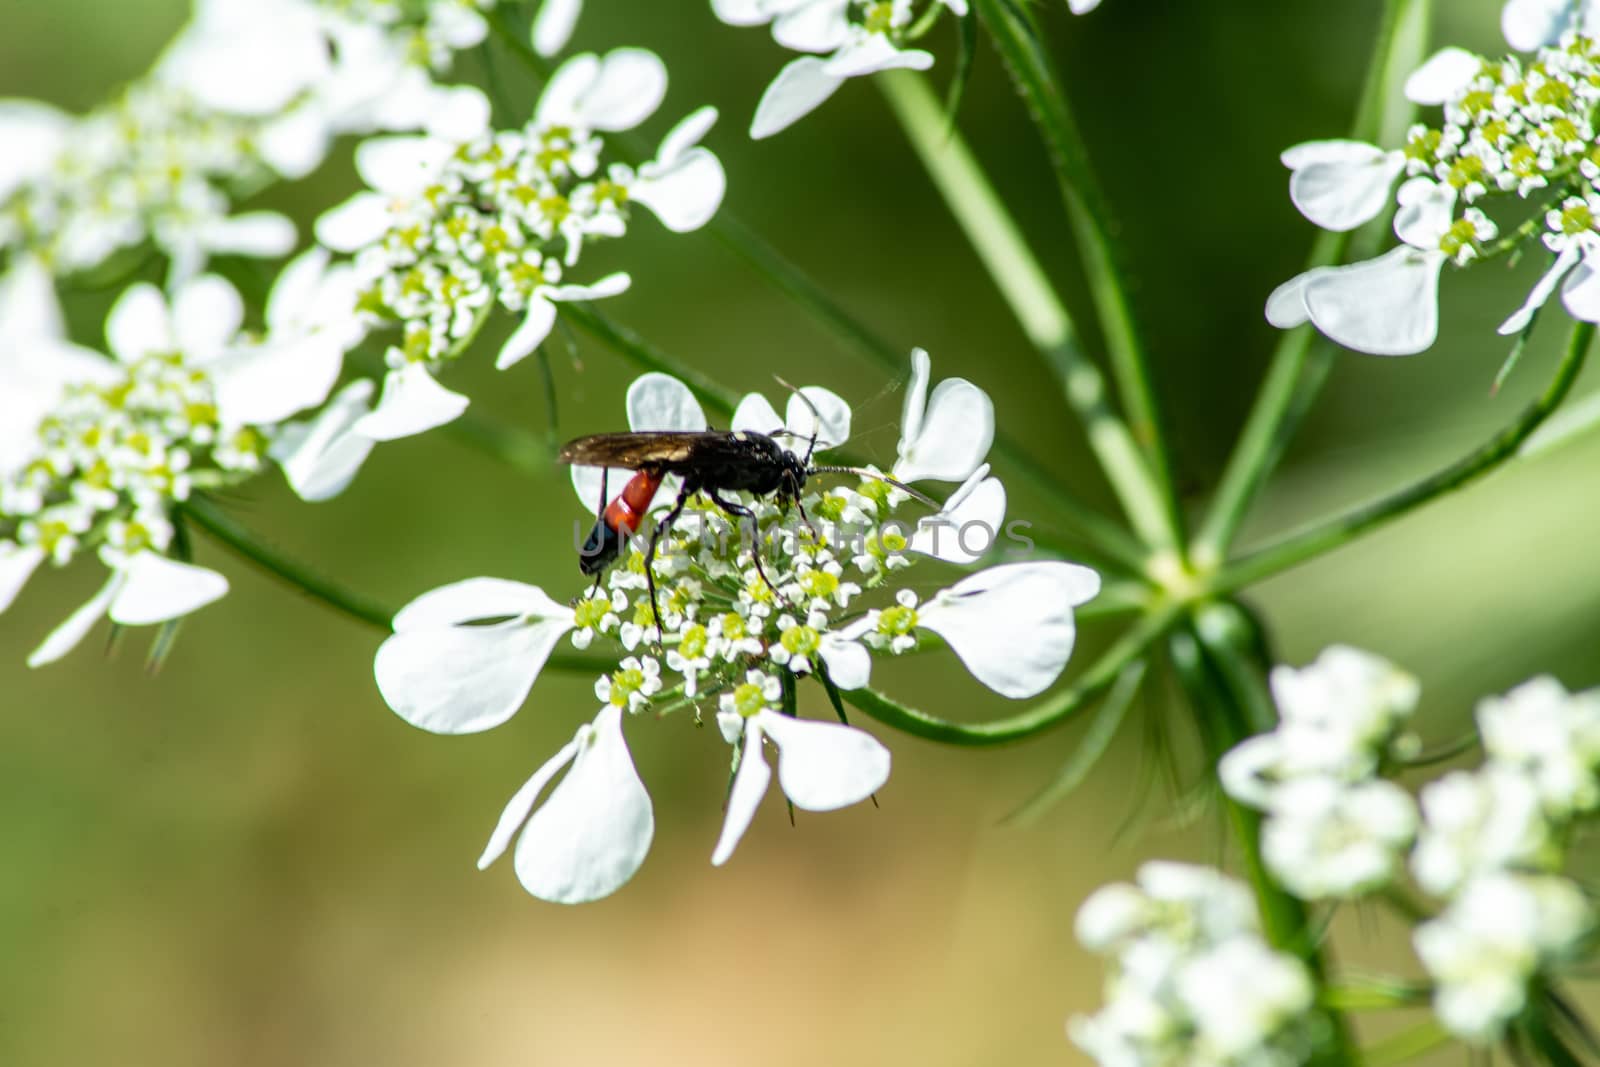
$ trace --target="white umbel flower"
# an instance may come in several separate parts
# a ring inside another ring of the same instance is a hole
[[[1510,868],[1546,869],[1559,858],[1535,785],[1520,771],[1490,763],[1475,771],[1455,771],[1425,786],[1419,794],[1424,823],[1410,864],[1418,885],[1435,896],[1449,896],[1474,876]]]
[[[931,359],[926,351],[918,347],[912,351],[912,377],[905,396],[897,461],[891,473],[901,481],[939,480],[961,483],[983,463],[994,438],[994,404],[981,388],[962,378],[943,379],[929,394]]]
[[[1351,784],[1328,777],[1308,777],[1291,781],[1276,789],[1262,833],[1262,853],[1267,867],[1282,887],[1303,900],[1353,897],[1387,885],[1398,875],[1405,851],[1416,833],[1417,809],[1408,792],[1389,782],[1375,780]]]
[[[1596,772],[1600,765],[1600,692],[1569,694],[1556,678],[1541,675],[1499,697],[1486,698],[1478,704],[1477,721],[1486,753],[1493,762],[1520,770],[1535,786],[1548,816],[1563,820],[1577,813],[1592,811],[1600,802],[1600,784]]]

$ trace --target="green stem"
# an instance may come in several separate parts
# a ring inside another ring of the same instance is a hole
[[[205,496],[194,496],[182,505],[182,513],[217,540],[267,572],[298,588],[311,597],[354,619],[385,632],[390,632],[395,609],[344,588],[268,545]]]
[[[460,416],[439,428],[442,434],[487,455],[521,473],[540,478],[548,477],[552,469],[555,451],[549,442],[519,427],[507,425],[480,414],[470,407]]]
[[[1044,143],[1056,177],[1105,338],[1109,362],[1133,432],[1145,451],[1153,480],[1165,497],[1167,540],[1177,546],[1181,540],[1181,517],[1173,491],[1159,405],[1150,377],[1148,360],[1130,303],[1126,272],[1114,233],[1116,226],[1052,63],[1023,4],[1010,0],[976,0],[975,8],[1000,53]]]
[[[1159,638],[1177,616],[1175,607],[1154,611],[1124,633],[1081,677],[1064,689],[1015,716],[978,724],[958,723],[938,718],[901,704],[869,688],[845,692],[845,699],[878,721],[909,734],[940,743],[971,747],[1005,744],[1028,738],[1062,723],[1115,682],[1121,672]]]
[[[395,609],[347,589],[264,542],[261,538],[225,512],[212,499],[196,495],[182,505],[181,514],[218,541],[263,570],[346,616],[386,634],[391,633]],[[599,656],[557,651],[547,662],[548,669],[587,672],[601,671],[614,668],[616,662]]]
[[[1280,336],[1261,387],[1198,535],[1191,557],[1206,570],[1221,562],[1249,509],[1327,377],[1335,356],[1333,346],[1305,324]],[[1400,138],[1415,109],[1399,89],[1419,61],[1426,43],[1432,0],[1388,0],[1351,135],[1353,139],[1389,143]],[[1351,252],[1354,234],[1320,232],[1306,264],[1307,270],[1340,262]],[[1385,230],[1381,219],[1360,234],[1358,256],[1372,254]]]
[[[1289,536],[1231,563],[1210,585],[1216,593],[1235,591],[1334,549],[1392,521],[1437,498],[1476,481],[1517,455],[1521,446],[1561,403],[1574,383],[1584,363],[1596,326],[1588,323],[1576,323],[1558,370],[1542,395],[1513,422],[1473,452],[1420,481],[1373,502]]]
[[[1437,1020],[1430,1020],[1385,1038],[1365,1048],[1362,1052],[1361,1061],[1368,1067],[1390,1067],[1413,1062],[1425,1053],[1455,1039]]]
[[[908,350],[884,339],[832,298],[819,284],[735,216],[721,209],[706,228],[709,235],[752,267],[778,291],[816,319],[829,332],[892,375],[904,375],[909,367]],[[1139,569],[1146,553],[1142,545],[1123,528],[1081,501],[1065,484],[1061,469],[1039,462],[1032,453],[1004,431],[997,429],[991,453],[1059,508],[1079,528],[1090,545],[1134,571]],[[505,19],[504,13],[495,8],[486,16],[495,33],[537,78],[547,79],[553,69]],[[623,159],[635,162],[649,156],[640,139],[630,134],[607,134],[607,139]]]
[[[1175,543],[1169,494],[1152,472],[1130,429],[1111,408],[1101,374],[1084,355],[1069,315],[998,194],[962,138],[949,129],[941,105],[923,77],[912,71],[887,71],[873,79],[882,90],[907,137],[944,200],[1027,335],[1060,377],[1067,399],[1082,420],[1091,445],[1134,528],[1149,544],[1171,548]]]

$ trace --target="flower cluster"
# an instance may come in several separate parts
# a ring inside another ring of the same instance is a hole
[[[1266,811],[1262,855],[1274,879],[1301,900],[1346,898],[1389,886],[1402,874],[1401,858],[1410,848],[1410,873],[1421,890],[1448,903],[1441,914],[1420,924],[1413,933],[1416,950],[1433,981],[1435,1011],[1449,1031],[1475,1043],[1496,1039],[1528,1003],[1530,983],[1580,950],[1593,923],[1592,908],[1577,884],[1559,874],[1574,822],[1600,808],[1600,692],[1572,695],[1551,677],[1537,678],[1504,695],[1479,702],[1477,730],[1488,760],[1477,770],[1451,772],[1420,790],[1421,821],[1408,793],[1380,776],[1415,754],[1415,740],[1401,730],[1419,698],[1418,682],[1376,656],[1336,646],[1303,671],[1278,668],[1271,677],[1281,725],[1236,747],[1220,762],[1219,777],[1231,797]]]
[[[1276,880],[1296,896],[1309,900],[1355,896],[1392,882],[1416,831],[1416,805],[1403,789],[1377,776],[1390,757],[1404,754],[1413,738],[1400,732],[1419,699],[1419,683],[1383,660],[1356,649],[1336,645],[1306,669],[1275,668],[1270,679],[1281,722],[1275,730],[1243,742],[1224,757],[1217,770],[1224,788],[1233,798],[1267,812],[1262,833],[1262,857]]]
[[[1068,1025],[1072,1040],[1099,1063],[1110,1065],[1165,1064],[1284,1067],[1305,1062],[1325,1021],[1315,1012],[1313,979],[1299,959],[1273,950],[1261,937],[1254,898],[1244,886],[1211,869],[1153,861],[1140,868],[1137,884],[1114,884],[1101,888],[1084,903],[1077,916],[1077,935],[1086,948],[1111,958],[1105,989],[1106,1005],[1096,1015],[1074,1017]]]
[[[482,42],[488,30],[482,14],[495,0],[197,0],[195,14],[149,74],[88,115],[73,117],[36,101],[0,101],[0,138],[8,147],[0,166],[0,247],[39,258],[59,277],[95,268],[119,251],[151,243],[170,259],[173,285],[196,275],[214,253],[276,258],[294,247],[295,231],[288,219],[274,212],[233,213],[234,201],[280,178],[300,178],[317,168],[339,134],[420,129],[447,134],[480,122],[481,96],[434,82],[456,51]],[[575,14],[574,0],[555,0],[540,11],[545,44],[559,48]]]
[[[983,462],[993,436],[993,405],[977,385],[955,378],[929,390],[929,358],[918,351],[907,396],[895,480],[964,482],[941,513],[911,523],[894,515],[911,497],[891,484],[869,477],[853,488],[806,488],[789,507],[769,497],[709,491],[689,495],[669,476],[643,514],[681,508],[673,525],[647,526],[595,588],[568,607],[529,585],[485,577],[430,591],[403,610],[376,659],[375,673],[386,702],[408,722],[438,733],[486,730],[507,720],[525,700],[540,670],[563,638],[580,650],[612,649],[619,662],[595,682],[601,712],[515,796],[485,856],[485,865],[506,848],[516,828],[525,825],[516,855],[517,875],[531,894],[554,901],[588,900],[616,890],[643,861],[654,819],[623,739],[623,718],[714,708],[721,736],[733,747],[734,778],[714,863],[726,862],[751,820],[771,778],[762,742],[778,747],[778,781],[792,804],[805,810],[829,810],[863,800],[885,783],[890,756],[873,738],[853,727],[796,718],[795,679],[821,677],[831,693],[867,685],[874,656],[910,653],[924,631],[939,635],[981,683],[1013,699],[1041,692],[1060,674],[1075,641],[1072,609],[1099,591],[1095,572],[1064,562],[997,564],[923,600],[896,580],[921,556],[971,563],[990,546],[1005,519],[1005,490]],[[761,395],[748,396],[733,414],[731,435],[760,436],[802,458],[843,443],[849,433],[851,409],[829,390],[809,386],[791,396],[784,419]],[[627,410],[632,430],[706,431],[706,418],[689,388],[669,376],[649,373],[629,388]],[[629,472],[574,468],[577,499],[587,516],[619,488]],[[572,768],[535,812],[536,797],[567,763]]]
[[[1380,355],[1411,355],[1432,346],[1438,331],[1438,288],[1443,267],[1508,255],[1537,242],[1553,257],[1550,268],[1499,330],[1504,334],[1522,333],[1559,287],[1567,312],[1584,321],[1600,321],[1600,146],[1596,136],[1595,111],[1600,99],[1600,44],[1570,30],[1526,60],[1515,56],[1491,61],[1457,49],[1446,49],[1428,60],[1407,82],[1407,95],[1418,103],[1444,106],[1441,125],[1413,127],[1403,148],[1391,150],[1351,141],[1310,142],[1288,150],[1282,158],[1291,171],[1290,196],[1303,215],[1326,230],[1348,231],[1378,216],[1389,203],[1396,180],[1394,229],[1402,244],[1375,259],[1342,267],[1315,268],[1280,287],[1268,300],[1267,318],[1284,329],[1309,321],[1327,336],[1350,349]],[[1538,215],[1506,236],[1480,206],[1514,198],[1532,204]],[[1508,25],[1528,13],[1508,9]]]
[[[694,230],[709,221],[722,200],[726,180],[718,158],[697,143],[717,117],[713,108],[696,110],[666,135],[655,159],[636,168],[605,160],[600,133],[631,129],[655,112],[666,92],[667,72],[657,56],[639,49],[618,49],[602,57],[586,54],[571,58],[554,73],[529,124],[520,129],[490,132],[485,103],[478,126],[459,135],[368,139],[357,149],[357,169],[371,188],[323,215],[316,228],[323,245],[353,255],[359,290],[355,309],[369,326],[398,329],[400,338],[387,349],[388,374],[377,407],[356,423],[356,432],[378,441],[416,434],[457,417],[468,400],[438,384],[433,372],[467,347],[495,304],[521,316],[523,321],[498,352],[497,367],[511,367],[541,344],[555,324],[557,302],[614,296],[629,286],[629,276],[618,272],[584,285],[563,280],[589,242],[625,235],[631,204],[645,205],[676,233]]]
[[[34,667],[65,656],[103,614],[126,626],[175,620],[226,593],[223,576],[170,557],[184,553],[173,511],[195,490],[231,486],[261,469],[279,420],[323,401],[337,374],[342,349],[310,325],[294,340],[285,332],[271,345],[240,336],[243,303],[231,284],[206,274],[178,286],[170,301],[144,282],[126,290],[110,311],[105,330],[114,361],[67,343],[49,274],[37,261],[24,260],[5,277],[0,292],[0,393],[6,396],[6,428],[0,439],[0,610],[4,610],[43,561],[62,565],[93,548],[113,574],[99,593],[48,638],[28,661]],[[279,286],[268,318],[282,322],[298,309],[289,290]],[[295,271],[316,270],[315,287],[333,283],[314,261],[300,261]]]

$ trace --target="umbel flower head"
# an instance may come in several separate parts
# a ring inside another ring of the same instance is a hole
[[[128,288],[114,304],[105,327],[114,361],[67,344],[49,275],[42,265],[25,259],[0,284],[0,394],[6,398],[6,432],[0,436],[0,610],[6,609],[43,561],[63,565],[92,550],[111,572],[103,588],[46,639],[28,660],[32,667],[55,661],[71,650],[103,615],[124,626],[166,622],[198,609],[228,591],[223,576],[186,562],[175,512],[194,490],[232,486],[262,468],[277,421],[324,400],[338,370],[341,351],[320,346],[313,332],[299,344],[258,345],[239,335],[243,304],[229,282],[204,274],[178,287],[169,300],[147,282]]]
[[[695,230],[709,221],[722,200],[726,178],[717,158],[698,143],[715,121],[715,109],[703,108],[683,119],[663,140],[654,159],[636,168],[605,160],[601,133],[632,129],[655,112],[667,89],[667,72],[659,59],[645,50],[624,48],[601,57],[587,53],[567,60],[552,76],[529,123],[517,130],[487,130],[488,105],[479,95],[478,122],[453,134],[371,139],[357,148],[356,167],[371,188],[325,214],[317,223],[317,237],[330,249],[353,254],[359,292],[355,310],[373,327],[399,331],[385,358],[389,368],[377,406],[352,427],[371,440],[389,440],[419,433],[458,417],[469,400],[437,383],[434,372],[466,349],[496,304],[519,316],[522,322],[501,348],[495,364],[504,370],[534,352],[553,328],[559,303],[616,296],[631,284],[627,273],[612,273],[581,284],[571,276],[587,243],[626,234],[632,204],[644,205],[675,233]]]
[[[170,260],[171,285],[199,274],[213,254],[279,257],[294,247],[295,231],[286,216],[266,211],[234,212],[234,201],[280,178],[301,178],[318,167],[340,134],[422,129],[447,134],[473,122],[477,94],[434,82],[456,51],[480,43],[488,31],[481,12],[494,0],[197,0],[194,14],[149,74],[88,115],[75,117],[33,100],[0,101],[0,142],[8,147],[0,163],[0,246],[34,255],[58,276],[93,269],[119,251],[151,243]],[[549,40],[558,48],[574,14],[568,0],[551,4]]]
[[[1524,332],[1559,288],[1567,313],[1587,322],[1600,321],[1600,144],[1596,139],[1595,110],[1600,100],[1600,48],[1593,38],[1569,30],[1528,58],[1486,59],[1452,48],[1433,56],[1407,81],[1407,95],[1419,104],[1444,106],[1442,123],[1414,126],[1402,148],[1390,150],[1348,141],[1311,142],[1285,152],[1294,204],[1313,222],[1327,230],[1350,230],[1378,216],[1389,204],[1396,180],[1394,230],[1402,243],[1372,261],[1314,269],[1282,285],[1268,300],[1267,319],[1283,329],[1307,322],[1344,347],[1377,355],[1410,355],[1426,350],[1437,338],[1439,278],[1446,264],[1461,267],[1542,246],[1550,258],[1550,268],[1499,328],[1502,335]],[[1536,218],[1500,239],[1500,227],[1483,209],[1512,200],[1528,201]],[[1525,33],[1530,4],[1507,6],[1508,35],[1516,42],[1535,35]]]
[[[475,732],[501,724],[516,712],[559,644],[616,656],[616,667],[595,679],[600,713],[514,797],[483,859],[488,864],[522,828],[514,865],[525,888],[544,899],[575,903],[611,893],[633,875],[648,848],[654,818],[623,738],[627,719],[715,715],[720,735],[731,747],[731,792],[713,863],[728,862],[774,777],[765,748],[776,748],[778,785],[796,808],[830,811],[864,800],[885,785],[891,756],[873,737],[850,725],[797,718],[799,680],[813,677],[835,692],[867,685],[875,658],[911,653],[925,631],[938,634],[981,683],[1011,698],[1033,695],[1053,683],[1075,643],[1072,609],[1099,591],[1095,572],[1061,561],[989,566],[924,599],[903,585],[903,576],[920,559],[946,557],[924,533],[954,526],[963,563],[986,553],[1004,517],[1004,491],[982,463],[993,433],[993,406],[976,386],[956,378],[929,390],[927,355],[918,353],[900,461],[931,464],[917,476],[964,482],[955,508],[917,521],[896,516],[911,496],[885,482],[865,477],[856,486],[807,485],[795,507],[743,493],[720,494],[742,514],[729,514],[708,493],[689,496],[677,522],[661,532],[651,569],[661,616],[656,616],[645,570],[651,519],[600,583],[567,606],[531,585],[495,579],[470,579],[424,594],[394,618],[395,633],[379,650],[374,670],[384,699],[408,722],[437,733]],[[792,396],[783,419],[765,398],[751,394],[734,412],[731,430],[768,435],[802,455],[844,444],[852,421],[848,404],[825,388],[805,387]],[[665,374],[648,374],[632,383],[625,406],[632,430],[706,430],[706,417],[688,386]],[[603,498],[620,492],[628,472],[574,469],[576,495],[586,524]],[[669,480],[649,509],[657,519],[678,501],[681,489]],[[944,428],[938,451],[922,436],[930,425]],[[989,528],[981,549],[976,525]]]

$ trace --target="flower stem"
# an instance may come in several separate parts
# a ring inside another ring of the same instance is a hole
[[[347,589],[266,543],[207,497],[195,495],[182,505],[181,514],[218,541],[263,570],[346,616],[385,634],[392,632],[391,623],[395,610],[362,594]],[[615,666],[614,660],[568,652],[557,652],[547,661],[547,669],[592,672]]]
[[[1309,326],[1303,325],[1282,335],[1275,349],[1267,373],[1229,461],[1190,555],[1205,568],[1222,561],[1248,510],[1279,459],[1331,369],[1335,350]],[[1388,0],[1369,66],[1366,84],[1351,132],[1353,139],[1386,143],[1400,138],[1415,109],[1401,93],[1401,84],[1423,56],[1433,0]],[[1343,262],[1356,239],[1360,256],[1372,253],[1385,229],[1381,219],[1359,235],[1321,232],[1313,245],[1305,269]]]
[[[1596,328],[1594,324],[1575,323],[1565,354],[1545,392],[1513,422],[1473,452],[1429,476],[1369,504],[1353,509],[1345,514],[1290,535],[1229,565],[1210,585],[1217,593],[1235,591],[1334,549],[1392,521],[1437,498],[1472,483],[1517,455],[1522,445],[1562,402],[1581,371]]]
[[[350,617],[382,631],[389,633],[395,610],[341,586],[267,544],[206,497],[194,496],[182,505],[182,513],[218,541],[271,574],[298,588],[311,597]]]
[[[872,718],[908,734],[941,743],[970,747],[998,745],[1022,740],[1059,725],[1114,683],[1125,667],[1139,657],[1164,632],[1177,616],[1176,608],[1166,608],[1148,614],[1128,630],[1074,683],[1017,715],[984,723],[966,724],[944,720],[899,703],[869,688],[844,692],[845,699]]]
[[[1134,434],[1148,461],[1149,474],[1163,496],[1168,541],[1175,545],[1181,540],[1181,517],[1173,490],[1159,405],[1150,377],[1148,360],[1128,296],[1129,288],[1119,246],[1113,236],[1115,224],[1054,69],[1025,6],[1012,0],[976,0],[975,8],[1000,53],[1044,143],[1057,180],[1107,346],[1107,356]]]
[[[1160,479],[1154,475],[1130,428],[1112,410],[1103,378],[1081,349],[1070,317],[992,184],[960,136],[949,130],[941,106],[925,79],[912,71],[887,71],[875,77],[906,135],[946,203],[1029,338],[1060,377],[1067,399],[1084,423],[1089,442],[1136,531],[1152,546],[1171,548],[1177,543],[1173,514],[1176,506]]]

